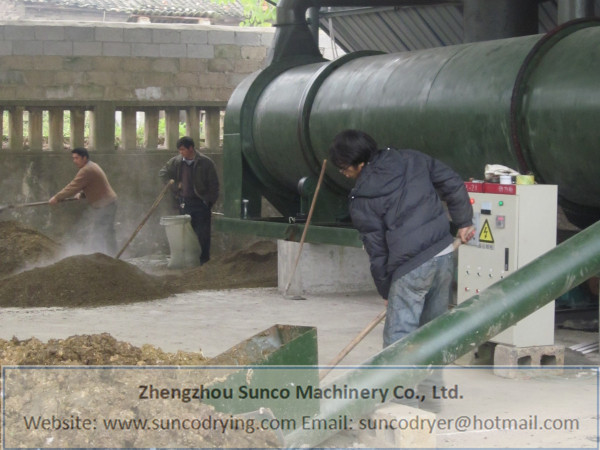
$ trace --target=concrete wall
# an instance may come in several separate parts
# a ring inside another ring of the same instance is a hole
[[[265,29],[179,24],[78,23],[60,22],[55,23],[35,22],[0,22],[0,106],[26,104],[30,103],[55,105],[59,102],[75,104],[94,102],[113,102],[119,105],[155,106],[159,104],[180,105],[196,104],[203,105],[217,104],[225,105],[233,89],[245,77],[261,67],[274,33],[273,29]]]

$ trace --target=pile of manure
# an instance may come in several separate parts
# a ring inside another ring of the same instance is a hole
[[[42,264],[56,257],[60,248],[59,244],[36,230],[20,223],[16,221],[11,220],[9,221],[0,221],[0,253],[2,256],[0,259],[0,277],[5,276],[38,264]]]
[[[54,307],[58,306],[77,307],[102,306],[124,304],[168,297],[172,293],[161,278],[147,274],[134,266],[125,262],[100,253],[87,255],[79,255],[68,257],[48,266],[40,267],[8,276],[0,281],[0,307]]]

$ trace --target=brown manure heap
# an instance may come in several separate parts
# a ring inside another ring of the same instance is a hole
[[[60,247],[56,242],[32,228],[26,226],[16,221],[0,221],[0,253],[2,256],[0,259],[0,277],[10,274],[34,265],[48,261],[54,258],[58,252]]]
[[[180,271],[165,276],[172,291],[177,292],[212,289],[210,290],[242,288],[271,287],[277,286],[277,249],[275,243],[268,241],[258,241],[241,250],[235,251],[214,259],[200,267]]]
[[[126,342],[118,341],[107,333],[101,334],[72,336],[66,339],[51,339],[45,344],[35,338],[20,340],[14,338],[8,341],[0,338],[0,371],[3,365],[92,366],[104,366],[105,376],[96,377],[93,390],[85,381],[86,377],[71,377],[69,390],[78,393],[74,396],[64,395],[60,402],[65,411],[84,410],[88,403],[98,402],[98,391],[106,400],[92,409],[101,416],[123,418],[152,417],[172,417],[191,421],[199,417],[209,417],[226,420],[232,415],[216,411],[212,406],[202,403],[162,402],[154,404],[136,404],[128,387],[136,387],[139,380],[152,379],[152,371],[121,371],[115,379],[106,366],[136,365],[141,366],[205,366],[209,361],[200,353],[165,353],[161,349],[148,345],[136,347]],[[166,447],[175,442],[186,448],[279,448],[277,438],[273,433],[259,430],[254,434],[210,431],[182,431],[174,428],[156,433],[128,433],[126,437],[117,439],[118,443],[129,443],[128,447],[139,448]],[[55,377],[45,377],[43,372],[38,371],[27,378],[22,385],[12,386],[11,401],[21,403],[27,410],[51,403],[56,410],[56,392],[60,385]],[[99,440],[115,442],[115,436],[108,431],[88,437],[81,433],[75,435],[70,431],[65,433],[54,433],[52,443],[55,448],[71,448],[74,436],[88,448],[97,448]],[[18,428],[12,430],[12,442],[45,443],[48,436],[48,430],[31,430]],[[32,397],[27,385],[29,377],[38,389],[42,388],[40,397]],[[165,375],[169,380],[177,376],[177,371],[172,370]],[[0,416],[4,406],[0,398]],[[196,372],[191,372],[189,377],[195,377]],[[0,429],[0,443],[2,438]]]
[[[132,265],[99,253],[88,255],[78,255],[65,258],[51,265],[30,270],[6,277],[0,281],[0,307],[43,307],[60,306],[79,307],[116,305],[168,297],[172,293],[160,278],[149,275]]]

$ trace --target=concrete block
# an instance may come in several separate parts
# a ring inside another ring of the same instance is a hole
[[[529,378],[537,374],[542,375],[544,371],[536,368],[526,369],[526,367],[537,366],[564,366],[564,347],[555,345],[544,346],[518,347],[501,344],[497,344],[494,350],[494,374],[506,378]],[[553,370],[552,373],[560,373],[560,370]]]
[[[73,42],[73,56],[98,56],[102,55],[102,42]]]
[[[38,60],[43,60],[49,57],[20,56],[10,56],[3,59],[3,67],[12,69],[13,70],[30,70],[39,67],[36,64]]]
[[[370,273],[370,265],[368,256],[364,250],[358,248],[332,245],[305,243],[288,292],[292,294],[319,293],[333,293],[370,291],[375,289]],[[291,277],[299,246],[297,242],[278,240],[278,287],[280,291],[284,291]]]
[[[272,33],[271,31],[270,33],[265,31],[261,36],[261,42],[263,46],[270,47],[273,41],[274,37],[274,29]]]
[[[109,57],[113,56],[128,57],[132,56],[132,51],[131,44],[127,43],[120,43],[116,42],[114,43],[108,42],[104,42],[103,45],[102,52],[103,56],[107,56]]]
[[[45,41],[43,44],[43,49],[44,55],[57,56],[73,56],[73,47],[72,42],[68,41]]]
[[[242,79],[246,77],[250,73],[252,73],[261,69],[264,68],[264,61],[260,60],[246,59],[236,60],[234,64],[234,73],[231,74],[232,76],[237,74],[242,76]],[[234,85],[238,85],[235,82]]]
[[[15,25],[17,26],[9,25],[5,25],[3,28],[4,39],[7,40],[18,41],[35,40],[35,26],[29,26]]]
[[[129,72],[145,72],[149,71],[153,69],[153,61],[147,58],[136,57],[131,59],[127,61],[127,64],[123,65],[122,70]]]
[[[151,71],[158,72],[176,74],[180,72],[179,59],[168,58],[168,59],[161,58],[156,60],[152,62],[151,67]]]
[[[135,43],[152,43],[152,30],[148,29],[136,28],[134,29],[125,29],[123,37],[124,42]]]
[[[371,414],[367,420],[375,429],[365,433],[385,445],[395,448],[436,448],[437,441],[435,432],[431,432],[428,424],[432,424],[437,416],[433,413],[408,406],[394,403],[385,403]]]
[[[168,58],[174,58],[185,57],[187,54],[187,44],[159,44],[159,53],[161,57]]]
[[[61,56],[57,56],[53,55],[52,56],[46,55],[41,55],[32,59],[33,63],[32,68],[37,70],[44,71],[48,71],[63,70],[64,68],[63,63],[64,65],[65,58]]]
[[[209,59],[214,57],[214,45],[191,44],[187,44],[187,58],[200,58]]]
[[[80,43],[90,42],[94,41],[94,29],[90,27],[80,27],[68,26],[64,28],[64,39]]]
[[[267,48],[262,46],[256,47],[242,46],[240,50],[240,54],[243,59],[261,60],[261,61],[265,59],[267,52]]]
[[[122,28],[110,27],[96,27],[95,30],[95,40],[102,42],[124,42],[124,33]]]
[[[158,46],[152,44],[136,43],[132,43],[131,48],[132,56],[139,57],[152,57],[156,58],[160,56],[160,52]]]
[[[54,100],[73,99],[75,90],[73,86],[59,86],[61,87],[49,88],[46,91],[46,98]]]
[[[236,59],[240,59],[241,55],[240,47],[235,45],[221,44],[223,45],[214,45],[214,58]]]
[[[218,44],[235,44],[235,31],[228,31],[216,30],[214,31],[208,31],[208,43],[213,45]]]
[[[208,62],[208,70],[211,72],[217,72],[221,73],[232,72],[234,69],[234,61],[229,59],[210,59]]]
[[[12,42],[13,51],[13,55],[43,55],[43,42],[39,41],[27,41],[17,40]]]
[[[92,61],[88,58],[74,57],[69,58],[64,58],[63,63],[63,68],[66,70],[78,72],[81,71],[88,71],[92,70],[93,66]]]
[[[65,40],[65,35],[63,26],[40,26],[35,28],[35,39],[43,41],[60,41]]]
[[[208,31],[204,30],[192,31],[185,30],[181,32],[180,40],[181,38],[181,43],[190,44],[208,44]]]
[[[58,71],[60,72],[55,72],[54,76],[54,80],[56,84],[64,85],[75,84],[84,84],[84,72],[68,71]]]
[[[7,56],[12,54],[12,42],[8,41],[0,41],[0,56]]]
[[[235,44],[242,46],[262,46],[261,38],[261,34],[257,32],[253,31],[252,32],[246,31],[236,31],[234,36],[234,40]]]
[[[177,30],[157,29],[152,29],[152,42],[159,44],[181,44],[181,32]]]
[[[21,84],[25,83],[27,79],[21,71],[9,70],[2,70],[0,73],[0,84],[4,85],[8,85]]]

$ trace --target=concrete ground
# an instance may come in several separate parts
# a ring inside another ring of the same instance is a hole
[[[307,295],[305,300],[287,300],[274,288],[219,291],[196,291],[150,302],[97,308],[5,308],[0,311],[0,338],[9,339],[14,336],[20,339],[36,337],[43,341],[53,338],[64,338],[78,334],[93,334],[107,332],[117,339],[129,342],[134,345],[151,344],[169,352],[182,351],[202,351],[206,357],[213,357],[274,324],[312,326],[317,328],[320,364],[328,364],[383,308],[383,301],[374,293]],[[494,417],[498,417],[498,411],[524,418],[545,414],[555,418],[558,406],[563,418],[577,417],[586,423],[580,432],[558,433],[520,433],[520,440],[500,431],[478,430],[469,431],[443,430],[437,432],[433,442],[430,434],[404,430],[359,436],[356,432],[339,434],[329,445],[340,447],[424,446],[453,447],[597,447],[597,400],[598,394],[593,370],[568,370],[563,373],[555,372],[538,377],[529,375],[521,380],[498,378],[489,369],[452,371],[444,375],[448,386],[469,390],[458,410],[450,403],[438,417],[449,417],[469,411],[483,415],[479,408],[483,405],[498,404]],[[344,364],[359,364],[381,349],[383,324],[379,324],[344,360]],[[579,343],[598,342],[598,333],[556,330],[556,344],[568,347]],[[566,364],[598,365],[598,351],[585,355],[566,349]],[[387,410],[378,417],[390,417]]]

